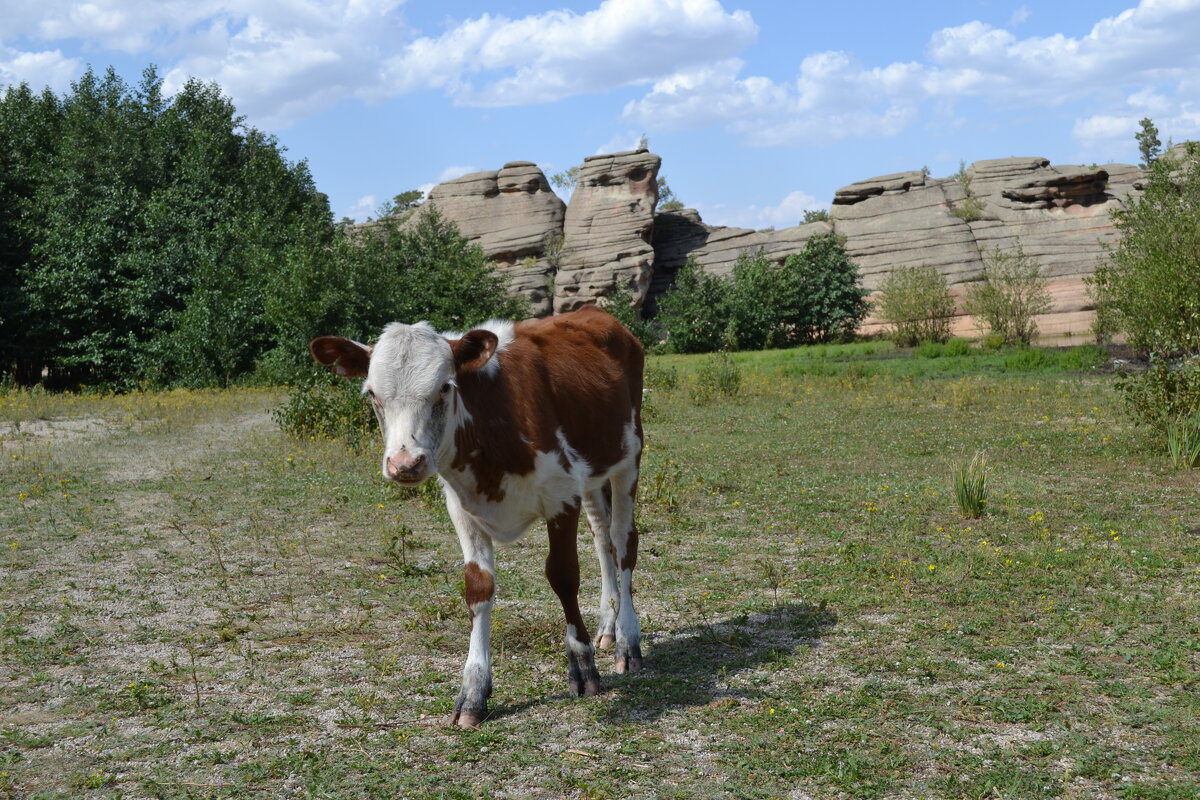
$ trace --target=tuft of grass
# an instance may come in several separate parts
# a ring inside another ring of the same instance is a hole
[[[983,452],[977,452],[970,462],[958,465],[952,473],[953,488],[959,510],[963,517],[969,519],[977,519],[983,516],[987,499],[986,474],[987,460]]]
[[[1200,411],[1190,417],[1167,423],[1166,429],[1168,453],[1172,464],[1175,469],[1193,469],[1200,466]]]
[[[740,391],[742,378],[741,371],[737,364],[728,353],[720,352],[708,358],[696,373],[691,394],[694,401],[700,403],[711,402],[716,396],[736,397]]]

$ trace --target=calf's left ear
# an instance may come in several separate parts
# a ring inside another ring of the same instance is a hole
[[[343,377],[363,377],[367,375],[370,356],[373,348],[343,337],[323,336],[311,341],[310,350],[315,360],[322,365],[332,365],[335,373]]]
[[[459,339],[449,341],[452,351],[456,372],[471,371],[481,369],[494,354],[498,346],[498,337],[490,331],[482,329],[476,329],[467,332]]]

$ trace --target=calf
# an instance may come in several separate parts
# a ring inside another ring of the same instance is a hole
[[[453,721],[467,728],[484,720],[491,688],[490,632],[494,589],[494,546],[519,539],[539,518],[547,521],[549,549],[544,573],[561,602],[566,621],[566,648],[570,688],[576,695],[593,696],[600,688],[593,647],[579,609],[578,518],[586,510],[603,576],[596,646],[615,646],[615,670],[619,673],[641,669],[640,626],[632,604],[631,581],[638,553],[634,509],[643,437],[640,416],[644,356],[639,342],[609,314],[591,307],[552,318],[515,323],[494,321],[462,334],[439,334],[427,323],[387,325],[373,347],[339,337],[317,337],[310,346],[315,359],[344,377],[365,377],[363,391],[371,400],[385,443],[381,466],[384,477],[402,485],[417,485],[437,474],[464,555],[465,597],[472,623],[468,656]]]

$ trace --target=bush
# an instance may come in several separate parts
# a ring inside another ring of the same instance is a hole
[[[360,446],[377,427],[377,422],[368,405],[361,396],[360,384],[336,376],[326,368],[313,366],[297,378],[292,392],[282,406],[272,411],[272,417],[284,432],[302,438],[310,437],[340,439],[355,447]]]
[[[956,357],[967,356],[971,354],[971,348],[968,340],[960,337],[956,337],[949,340],[945,346],[944,355],[948,357]]]
[[[1037,326],[1034,317],[1048,312],[1053,305],[1038,263],[1024,252],[1019,243],[1013,251],[1003,252],[997,247],[986,256],[982,280],[969,288],[966,300],[966,312],[976,318],[979,328],[1001,336],[1006,345],[1029,345],[1037,335]]]
[[[624,287],[619,287],[602,300],[602,307],[622,323],[642,344],[647,351],[657,347],[661,338],[655,325],[642,317],[639,309],[634,306],[632,292]]]
[[[1151,359],[1149,371],[1125,378],[1118,384],[1134,417],[1164,433],[1200,412],[1200,146],[1189,144],[1184,162],[1162,156],[1153,162],[1143,197],[1130,201],[1127,210],[1113,214],[1122,238],[1089,281],[1089,288],[1097,308],[1097,332],[1104,336],[1123,332],[1131,345]]]
[[[956,308],[944,276],[930,265],[900,267],[890,273],[881,285],[876,303],[877,316],[889,324],[889,336],[899,347],[911,347],[925,341],[946,342],[950,336],[950,322]]]
[[[721,349],[729,323],[728,308],[729,282],[706,272],[691,259],[677,271],[674,285],[658,302],[657,320],[666,332],[668,349],[677,353],[695,353],[710,352]]]
[[[866,298],[868,293],[862,288],[858,267],[849,257],[841,237],[831,233],[810,237],[801,254],[789,256],[783,267],[796,287],[796,293],[802,300],[802,306],[783,323],[792,331],[789,344],[800,344],[850,340],[872,307]]]
[[[1169,425],[1189,418],[1200,410],[1200,356],[1187,359],[1155,359],[1146,372],[1123,377],[1117,385],[1132,416],[1138,421],[1149,425],[1164,433]]]
[[[735,397],[739,393],[741,384],[741,370],[727,353],[722,352],[714,355],[706,360],[697,371],[691,390],[692,401],[699,403],[707,403],[717,396]]]
[[[855,266],[849,258],[841,239],[830,233],[811,237],[802,252],[788,257],[781,266],[776,266],[761,252],[739,256],[730,280],[706,274],[692,261],[678,272],[675,285],[659,302],[659,320],[666,331],[669,349],[681,353],[709,352],[719,349],[759,349],[849,339],[870,310]]]
[[[1200,146],[1189,145],[1190,158],[1182,164],[1165,157],[1155,160],[1142,198],[1130,200],[1128,209],[1113,214],[1121,239],[1089,281],[1089,287],[1097,308],[1100,332],[1104,334],[1124,333],[1133,347],[1158,358],[1174,358],[1200,354]]]
[[[939,358],[946,354],[946,348],[944,344],[932,341],[925,341],[916,347],[913,353],[914,356],[920,358],[934,359]]]

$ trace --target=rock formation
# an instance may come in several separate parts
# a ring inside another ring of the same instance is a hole
[[[442,215],[455,223],[463,235],[480,246],[501,272],[510,278],[511,291],[528,297],[534,316],[545,316],[552,312],[551,289],[553,285],[557,240],[563,226],[565,204],[552,190],[543,172],[532,162],[514,161],[504,165],[502,169],[471,174],[438,185],[431,190],[427,204],[435,206]]]
[[[919,170],[886,175],[851,184],[835,192],[829,221],[765,231],[706,225],[693,208],[655,214],[659,157],[642,150],[586,158],[568,207],[553,193],[540,169],[529,162],[511,162],[498,171],[473,174],[437,186],[429,199],[513,279],[513,290],[530,298],[535,314],[561,313],[598,300],[625,286],[647,313],[653,313],[657,298],[671,286],[677,269],[690,258],[710,272],[729,275],[739,255],[760,251],[779,263],[802,249],[810,236],[832,230],[843,237],[868,289],[874,289],[898,266],[928,264],[941,271],[960,300],[971,283],[980,279],[989,253],[1018,246],[1041,265],[1055,303],[1052,312],[1039,320],[1043,340],[1086,339],[1093,316],[1084,281],[1118,236],[1110,214],[1140,193],[1146,173],[1130,165],[1053,166],[1045,158],[1027,157],[977,161],[956,177],[936,179]],[[955,332],[973,334],[972,321],[960,315]],[[867,330],[879,327],[868,319]]]
[[[627,287],[639,306],[649,291],[654,264],[654,250],[650,242],[658,194],[656,181],[661,158],[642,149],[632,151],[590,157],[584,160],[565,216],[561,258],[554,281],[554,312],[561,313],[595,302],[617,288]]]

